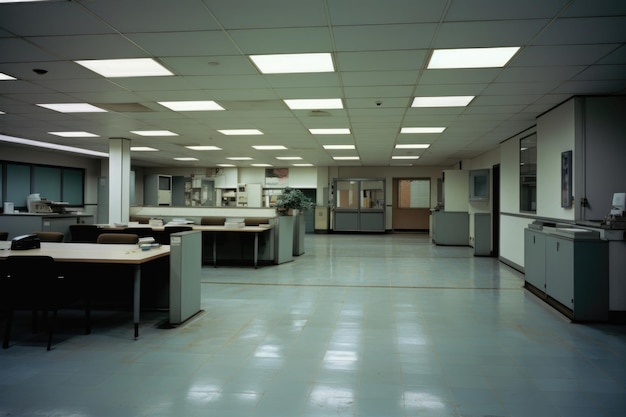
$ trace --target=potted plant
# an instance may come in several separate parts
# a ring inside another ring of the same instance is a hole
[[[287,214],[293,214],[293,210],[297,210],[303,212],[313,208],[313,201],[304,194],[301,190],[294,188],[286,187],[283,191],[277,198],[276,203],[276,207],[279,212],[287,212]]]
[[[294,188],[286,187],[283,191],[277,198],[276,205],[277,211],[294,216],[293,230],[293,255],[297,256],[304,253],[304,237],[306,229],[305,221],[303,213],[308,210],[312,209],[314,205],[313,201],[304,194],[301,190]]]

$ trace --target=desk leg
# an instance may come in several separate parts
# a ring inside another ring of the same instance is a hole
[[[218,233],[216,232],[214,232],[213,245],[213,254],[214,268],[218,267],[217,266],[217,261],[216,257],[217,251],[217,237]]]
[[[258,257],[258,237],[259,233],[255,231],[254,236],[254,265],[255,269],[257,269]]]
[[[133,304],[133,312],[134,330],[134,334],[135,340],[139,335],[140,307],[140,298],[141,276],[141,265],[134,265],[134,281]]]

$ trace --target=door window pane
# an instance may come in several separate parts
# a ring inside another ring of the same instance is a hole
[[[430,208],[430,179],[403,179],[398,181],[398,208]]]

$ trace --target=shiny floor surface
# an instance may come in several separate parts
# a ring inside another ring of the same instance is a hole
[[[202,313],[177,329],[160,325],[167,316],[164,312],[144,312],[140,339],[132,339],[132,324],[128,312],[95,312],[93,334],[80,335],[81,321],[61,326],[52,351],[46,352],[44,338],[17,331],[9,349],[0,351],[0,416],[181,416],[265,416],[269,417],[350,416],[394,417],[399,416],[533,417],[626,416],[626,326],[573,324],[523,289],[523,275],[492,258],[474,257],[471,247],[435,247],[424,234],[389,234],[381,235],[306,235],[305,254],[280,266],[203,268]]]

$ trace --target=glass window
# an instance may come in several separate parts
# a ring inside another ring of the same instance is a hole
[[[337,186],[335,191],[336,193],[336,208],[344,208],[357,209],[358,207],[359,184],[357,181],[345,180],[345,181],[339,179],[336,183]]]
[[[67,202],[72,206],[80,206],[84,205],[84,170],[78,169],[64,168],[62,174],[63,178],[62,189],[62,201]]]
[[[430,179],[401,179],[398,183],[398,208],[430,208]]]
[[[372,181],[361,181],[361,208],[366,209],[380,209],[384,208],[384,182],[381,180],[376,180]]]
[[[520,139],[520,211],[527,212],[536,212],[536,181],[537,159],[537,147],[536,134]]]

